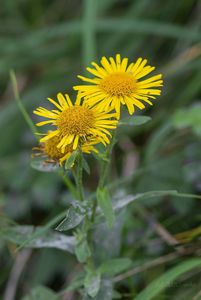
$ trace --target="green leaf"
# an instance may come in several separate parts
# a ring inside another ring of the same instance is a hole
[[[99,267],[99,271],[103,274],[111,277],[128,269],[132,265],[132,261],[130,259],[126,258],[114,258],[116,259],[112,259],[105,262]]]
[[[46,162],[44,159],[37,157],[33,157],[30,164],[32,168],[38,171],[45,172],[58,172],[60,168],[59,164],[55,163]]]
[[[115,220],[115,217],[112,205],[112,200],[107,189],[105,188],[98,188],[97,191],[97,200],[100,207],[105,217],[109,228],[111,228],[112,227]]]
[[[141,293],[136,296],[133,300],[150,300],[154,298],[156,296],[163,290],[169,286],[169,285],[174,284],[174,281],[180,276],[187,272],[192,270],[193,269],[201,266],[201,259],[197,258],[193,259],[191,259],[181,263],[164,274],[150,283]]]
[[[75,253],[77,258],[79,262],[83,263],[91,256],[91,252],[88,244],[87,239],[86,233],[80,231],[80,230],[75,233],[76,240],[75,251]]]
[[[94,298],[97,294],[99,292],[101,280],[100,273],[96,271],[90,271],[92,270],[88,271],[84,281],[84,286],[87,293],[90,297]]]
[[[39,227],[37,227],[37,230],[36,230],[29,236],[25,239],[23,239],[23,241],[18,248],[18,250],[22,248],[27,246],[30,243],[36,239],[36,238],[45,236],[46,233],[65,216],[64,212],[61,212],[61,213],[57,215],[49,221],[46,225]]]
[[[102,222],[98,223],[94,226],[93,235],[93,241],[95,256],[98,265],[100,265],[104,262],[110,259],[112,259],[120,256],[121,242],[122,238],[122,234],[123,224],[125,224],[125,210],[121,210],[117,215],[115,219],[115,221],[112,228],[108,230],[108,227],[104,219],[104,217],[101,212],[101,214],[100,218],[98,217],[95,219],[102,219]]]
[[[75,162],[79,154],[79,151],[77,150],[73,151],[72,153],[66,161],[65,164],[65,169],[67,170],[71,169]]]
[[[119,120],[118,126],[138,126],[146,123],[151,120],[151,117],[147,116],[130,116],[130,117],[123,119],[120,121]]]
[[[179,193],[178,191],[174,190],[166,190],[168,191],[162,190],[164,191],[150,191],[145,193],[141,193],[134,195],[128,195],[115,200],[113,204],[113,209],[114,211],[118,211],[131,203],[138,200],[142,200],[151,198],[156,197],[170,196],[174,196],[184,198],[194,198],[201,199],[201,196],[199,195],[190,194],[184,193]]]
[[[17,226],[13,227],[10,227],[1,232],[0,237],[4,239],[12,242],[16,244],[21,244],[25,241],[27,240],[27,242],[25,246],[29,248],[55,248],[70,252],[70,253],[74,253],[75,239],[73,236],[67,236],[59,233],[55,233],[53,230],[49,230],[45,232],[45,235],[38,237],[37,236],[37,232],[39,232],[40,233],[43,228],[43,227],[23,226]]]
[[[98,293],[95,297],[94,300],[112,300],[113,294],[113,285],[111,280],[107,279],[102,279],[100,289]],[[82,300],[91,300],[92,298],[86,293]]]
[[[105,279],[101,281],[101,286],[98,294],[95,299],[96,300],[110,300],[112,299],[113,291],[113,286],[112,281],[108,279]]]
[[[173,116],[172,120],[173,124],[176,128],[181,129],[185,128],[190,127],[192,128],[193,132],[199,136],[201,136],[201,105],[199,104],[197,104],[187,109],[182,109],[177,111]]]
[[[52,291],[48,288],[41,286],[39,286],[31,290],[30,294],[22,298],[22,300],[46,300],[44,299],[53,300],[57,300],[62,299]]]
[[[74,228],[81,223],[84,218],[86,214],[86,210],[84,205],[77,201],[74,201],[71,206],[67,211],[66,217],[65,218],[56,228],[56,230],[61,231],[66,231],[70,229]]]

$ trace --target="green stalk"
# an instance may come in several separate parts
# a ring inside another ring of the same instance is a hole
[[[111,142],[107,148],[106,153],[106,160],[103,161],[100,168],[100,177],[97,189],[102,188],[106,185],[106,181],[107,181],[109,175],[110,165],[110,159],[109,159],[112,152],[114,146],[116,142],[116,131],[115,131],[112,137]],[[95,218],[97,206],[97,200],[95,196],[94,200],[92,210],[91,222],[93,222]]]
[[[83,18],[82,41],[83,63],[84,70],[86,67],[91,61],[92,60],[96,58],[96,31],[95,27],[96,9],[97,0],[84,0],[83,3],[84,7],[83,8]],[[81,152],[78,158],[77,175],[76,181],[77,179],[77,185],[80,196],[80,200],[84,200],[84,197],[82,181],[83,166],[82,155]],[[92,232],[90,231],[89,233],[88,229],[90,222],[87,215],[84,223],[83,227],[86,232],[87,236],[87,240],[91,242],[89,242],[91,249],[93,248],[92,236]],[[87,266],[92,267],[93,265],[93,259],[89,258],[87,262]]]
[[[79,197],[78,193],[76,188],[72,182],[68,177],[63,170],[59,172],[59,174],[62,178],[66,186],[74,197],[77,198]]]
[[[13,89],[14,96],[18,106],[26,122],[33,134],[36,138],[38,141],[38,138],[36,134],[37,130],[29,115],[26,110],[23,104],[19,95],[19,92],[17,82],[16,76],[14,71],[12,69],[10,72],[10,77]]]
[[[98,188],[103,188],[105,185],[109,175],[110,161],[110,156],[112,152],[114,146],[116,142],[116,130],[113,135],[110,143],[107,148],[106,153],[106,160],[103,161],[101,165],[100,173],[100,177],[99,181]]]
[[[96,213],[97,205],[97,199],[95,198],[93,202],[92,211],[91,219],[91,223],[94,223]]]
[[[74,173],[75,180],[78,192],[79,198],[80,201],[84,201],[84,197],[83,184],[83,159],[81,151],[80,151],[78,156],[76,170]]]

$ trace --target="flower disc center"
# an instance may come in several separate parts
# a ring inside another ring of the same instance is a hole
[[[61,132],[62,137],[63,136],[72,134],[79,135],[85,135],[91,127],[93,127],[95,120],[93,113],[89,108],[81,106],[71,106],[66,109],[60,113],[56,122],[56,124]]]
[[[100,88],[104,90],[108,95],[115,96],[129,96],[132,92],[133,94],[136,84],[135,86],[135,81],[134,77],[130,74],[122,72],[117,72],[112,74],[111,74],[104,78],[100,85]]]
[[[42,148],[44,153],[50,158],[56,160],[58,160],[63,157],[63,155],[60,151],[57,146],[60,141],[60,140],[59,136],[55,136],[53,137],[42,144]]]

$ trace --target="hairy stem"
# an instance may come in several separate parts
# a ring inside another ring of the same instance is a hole
[[[77,198],[79,197],[78,192],[76,188],[72,182],[69,178],[65,173],[63,170],[59,172],[59,174],[62,178],[66,186],[74,197]]]
[[[110,161],[111,163],[110,156],[111,154],[114,146],[116,142],[116,131],[115,131],[111,140],[111,142],[107,148],[106,152],[105,153],[105,160],[101,163],[100,170],[100,177],[98,185],[98,188],[103,188],[106,184],[107,179],[108,179],[110,167]],[[94,222],[95,217],[96,213],[97,205],[97,199],[95,198],[93,203],[91,219],[91,222]]]
[[[84,197],[83,184],[83,159],[81,151],[80,152],[78,156],[77,163],[77,165],[75,175],[75,179],[77,187],[79,198],[79,200],[84,201]]]
[[[110,166],[110,162],[111,162],[110,156],[112,153],[113,148],[116,142],[116,132],[114,132],[113,136],[109,145],[105,153],[106,159],[102,162],[100,170],[100,177],[98,185],[98,188],[103,188],[105,185],[109,175]]]

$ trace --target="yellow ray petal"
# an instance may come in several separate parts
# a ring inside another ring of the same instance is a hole
[[[36,125],[40,127],[41,126],[52,123],[53,124],[55,124],[55,121],[53,120],[47,120],[49,121],[44,121],[36,123]]]
[[[57,102],[50,98],[47,98],[49,102],[50,102],[60,110],[62,111],[62,108]]]
[[[79,140],[79,135],[77,135],[74,140],[73,145],[73,150],[77,149],[78,144]]]
[[[121,66],[121,70],[119,71],[124,72],[125,72],[127,67],[128,62],[128,58],[124,58],[122,61]]]
[[[113,57],[109,57],[109,61],[110,59],[111,66],[113,70],[113,72],[116,72],[117,70],[117,66],[115,61]]]
[[[62,93],[58,93],[57,96],[57,98],[62,108],[62,110],[66,108],[68,108],[68,104],[66,100],[66,99]]]
[[[102,66],[109,72],[107,73],[112,73],[113,71],[112,67],[106,58],[107,57],[102,57],[101,62]]]
[[[140,85],[146,84],[151,82],[156,81],[162,78],[162,74],[158,74],[158,75],[153,76],[145,80],[138,82],[139,86]]]
[[[93,79],[88,78],[80,75],[77,76],[77,77],[82,80],[88,82],[95,83],[93,84],[98,84],[100,81],[101,80],[97,78]]]
[[[56,131],[52,131],[49,133],[44,137],[40,139],[40,143],[41,141],[42,143],[57,135],[58,133],[59,135],[59,130],[54,130]]]

